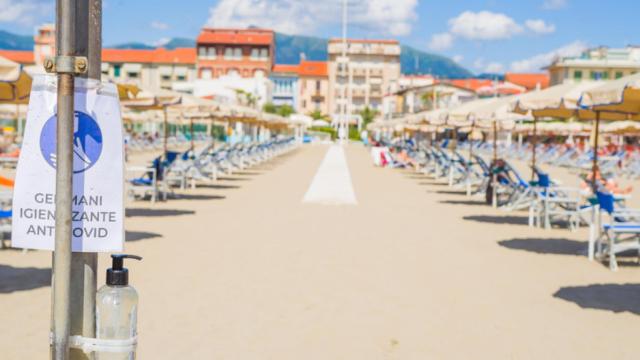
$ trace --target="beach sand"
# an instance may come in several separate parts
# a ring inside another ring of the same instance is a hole
[[[565,229],[533,229],[526,226],[526,213],[508,213],[485,206],[480,198],[469,198],[439,182],[407,170],[374,168],[363,145],[351,145],[345,150],[358,205],[315,205],[301,202],[328,148],[324,145],[308,145],[271,162],[184,193],[185,198],[158,203],[136,202],[127,204],[127,252],[145,257],[142,262],[128,262],[132,285],[140,292],[138,359],[368,359],[629,359],[637,357],[636,343],[640,311],[640,278],[637,265],[622,266],[617,273],[578,254],[586,247],[587,229],[573,233]],[[50,252],[0,250],[0,320],[4,330],[0,341],[1,359],[42,359],[48,356],[48,333],[50,314]],[[99,284],[103,284],[109,256],[100,254]]]

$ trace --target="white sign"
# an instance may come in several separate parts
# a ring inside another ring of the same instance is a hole
[[[75,110],[73,148],[72,252],[105,252],[122,251],[124,239],[123,150],[123,131],[118,94],[115,84],[102,83],[95,80],[75,79]],[[33,81],[23,142],[18,164],[14,190],[12,224],[12,246],[21,248],[54,250],[55,218],[56,134],[56,104],[57,82],[55,76],[35,76]]]

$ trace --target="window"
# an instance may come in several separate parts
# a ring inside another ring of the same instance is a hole
[[[241,60],[242,58],[242,49],[240,48],[235,48],[233,53],[235,60]]]
[[[607,80],[609,79],[609,73],[610,72],[606,71],[602,73],[602,79]]]
[[[211,59],[215,59],[216,57],[216,48],[214,47],[210,47],[208,48],[207,57]]]
[[[127,75],[128,78],[138,78],[138,73],[134,72],[128,72]]]
[[[204,79],[211,79],[212,77],[212,72],[210,68],[204,68],[206,69],[202,69],[201,74],[201,78]]]
[[[208,50],[204,47],[199,47],[198,50],[198,56],[201,57],[205,57],[206,55],[206,51]]]
[[[577,70],[575,71],[574,72],[574,79],[579,80],[583,79],[582,78],[582,74],[583,75],[582,71]]]
[[[169,81],[171,80],[171,76],[169,75],[162,75],[161,78],[163,81]]]
[[[252,48],[254,49],[251,49],[251,53],[250,58],[253,60],[259,60],[260,56],[260,50],[256,48]]]
[[[623,72],[618,71],[618,72],[615,73],[615,79],[618,79],[623,77]]]
[[[226,49],[225,47],[224,58],[229,60],[233,59],[233,48],[227,47]]]
[[[260,52],[260,58],[264,59],[262,60],[267,60],[269,55],[269,50],[267,49],[261,49]]]
[[[186,81],[186,76],[182,75],[178,75],[177,77],[176,75],[176,80],[179,81]]]
[[[114,77],[120,77],[121,73],[121,65],[114,65]]]
[[[318,80],[316,82],[316,91],[319,92],[320,92],[321,88],[321,82],[322,81]]]

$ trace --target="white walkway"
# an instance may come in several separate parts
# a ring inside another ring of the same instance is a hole
[[[317,203],[327,205],[356,205],[357,203],[348,166],[343,147],[338,145],[332,145],[328,150],[314,178],[303,199],[303,202],[310,203]]]

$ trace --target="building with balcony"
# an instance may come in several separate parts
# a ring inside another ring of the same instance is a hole
[[[272,103],[277,106],[287,105],[294,109],[297,113],[298,109],[299,87],[299,65],[280,65],[276,64],[273,68],[270,77],[271,81],[273,84],[272,99]]]
[[[570,57],[562,57],[555,60],[546,68],[549,72],[551,85],[555,85],[570,82],[578,82],[582,80],[603,80],[616,79],[637,73],[640,69],[640,47],[634,46],[627,46],[629,47],[613,49],[613,48],[602,47],[586,50],[580,56]]]
[[[330,87],[329,82],[327,62],[301,60],[298,71],[300,86],[300,95],[298,103],[298,108],[300,113],[307,114],[318,112],[324,115],[329,115],[331,111],[329,96],[329,91]]]
[[[349,108],[351,109],[351,116],[358,113],[366,107],[380,111],[382,110],[384,96],[390,88],[392,83],[398,82],[401,76],[400,59],[401,45],[395,40],[364,40],[348,39],[344,50],[342,39],[331,39],[328,44],[328,50],[329,60],[328,65],[330,113],[336,118]]]
[[[203,28],[197,38],[197,77],[204,80],[220,78],[225,75],[238,76],[243,78],[262,77],[267,77],[270,73],[273,66],[275,39],[274,32],[270,30],[258,29],[223,29]]]

